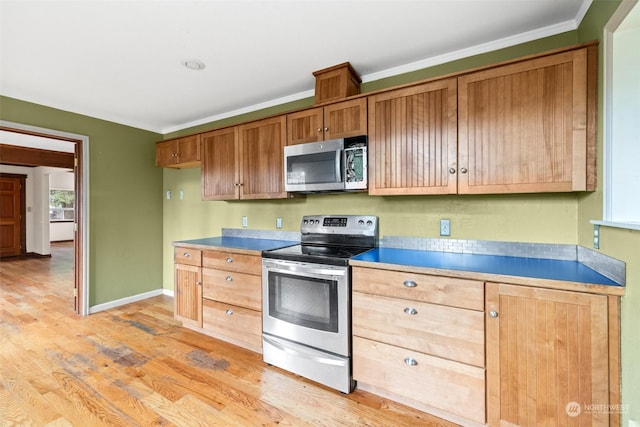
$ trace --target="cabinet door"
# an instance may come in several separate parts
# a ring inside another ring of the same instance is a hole
[[[501,284],[487,283],[486,353],[487,365],[487,412],[489,425],[550,426],[563,425],[608,426],[608,414],[604,411],[591,411],[583,405],[608,405],[608,349],[607,300],[606,296]]]
[[[284,115],[239,126],[239,131],[240,185],[240,199],[265,199],[286,198],[287,194],[284,190],[284,149],[286,138],[286,118]]]
[[[186,324],[197,327],[202,327],[202,293],[201,268],[196,266],[191,265],[175,264],[175,277],[174,308],[174,317]]]
[[[324,139],[327,140],[354,136],[367,135],[367,102],[366,98],[361,98],[356,100],[341,102],[324,107]]]
[[[174,140],[159,142],[156,145],[156,166],[162,167],[166,167],[171,166],[176,164],[178,160],[177,147],[177,142]]]
[[[232,127],[206,133],[202,135],[202,166],[201,170],[202,192],[202,200],[225,200],[238,199],[240,194],[238,168],[239,162],[238,143],[238,127]]]
[[[459,160],[461,173],[458,178],[459,193],[559,192],[587,190],[588,149],[587,142],[594,128],[588,130],[588,101],[593,102],[594,94],[588,94],[587,67],[587,48],[472,73],[459,78]]]
[[[179,158],[178,163],[186,165],[195,164],[199,163],[201,159],[200,139],[200,135],[194,135],[182,138],[177,140],[177,149]]]
[[[433,194],[449,194],[456,193],[457,149],[457,102],[456,79],[447,79],[409,88],[392,91],[369,97],[369,160],[370,168],[369,195]]]
[[[294,113],[287,114],[287,145],[293,145],[318,141],[324,139],[323,108],[315,108]]]

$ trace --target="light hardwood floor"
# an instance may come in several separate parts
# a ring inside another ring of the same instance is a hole
[[[73,313],[72,250],[70,244],[54,245],[52,258],[0,261],[0,426],[275,426],[454,426],[447,422],[362,391],[344,395],[264,363],[260,355],[183,328],[172,317],[172,297],[161,296],[84,317]]]

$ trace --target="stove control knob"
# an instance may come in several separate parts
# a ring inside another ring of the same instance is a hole
[[[317,219],[315,221],[316,226],[317,225],[321,222]]]
[[[303,224],[306,224],[304,225],[308,224],[309,221],[306,219],[304,219],[303,222]]]
[[[371,227],[373,224],[374,223],[370,220],[367,221],[367,226]]]
[[[364,220],[360,219],[358,222],[358,223],[360,226],[364,225]]]

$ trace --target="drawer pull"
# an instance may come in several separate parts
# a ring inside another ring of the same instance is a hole
[[[233,258],[229,257],[227,257],[226,260],[227,263],[231,263],[233,262]]]
[[[408,357],[404,359],[404,363],[409,366],[415,366],[419,363],[414,358]]]
[[[405,313],[410,315],[414,315],[418,314],[418,312],[415,308],[411,307],[406,307],[404,310]]]
[[[495,311],[490,311],[489,313],[490,317],[496,318],[498,317],[498,313]]]
[[[406,280],[402,283],[407,287],[412,288],[417,286],[417,283],[414,281],[410,280]]]
[[[232,309],[228,309],[224,312],[228,315],[233,315],[234,313]]]
[[[234,280],[233,279],[232,276],[226,276],[226,281],[230,282]]]
[[[183,257],[188,258],[192,255],[191,254],[187,252],[184,252],[183,255]]]

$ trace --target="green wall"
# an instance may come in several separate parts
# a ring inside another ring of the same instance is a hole
[[[163,137],[158,134],[6,97],[0,97],[0,118],[3,120],[88,136],[90,161],[89,168],[90,178],[89,191],[89,305],[91,306],[162,288],[162,170],[155,167],[155,142]]]

